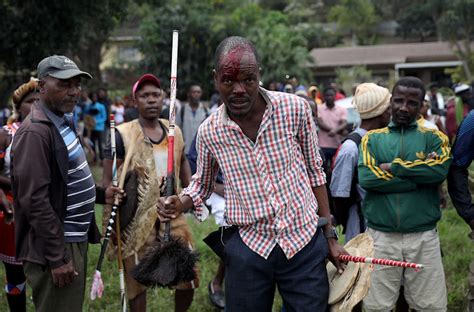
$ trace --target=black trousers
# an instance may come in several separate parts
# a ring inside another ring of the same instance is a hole
[[[225,246],[225,284],[226,312],[243,311],[248,312],[257,311],[262,312],[271,311],[276,286],[282,298],[286,312],[299,311],[326,311],[328,307],[328,301],[329,289],[325,261],[328,254],[328,248],[326,239],[319,228],[311,241],[293,257],[288,260],[282,250],[278,245],[273,249],[269,257],[265,259],[247,247],[241,239],[238,230],[230,237]]]
[[[98,150],[99,159],[102,160],[104,159],[103,149],[103,145],[104,131],[99,131],[93,130],[91,134],[91,138],[90,138],[94,145],[93,147],[95,152]],[[97,159],[97,157],[94,158]]]

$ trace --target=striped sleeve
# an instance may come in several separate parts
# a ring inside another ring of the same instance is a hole
[[[425,134],[428,138],[428,143],[426,149],[426,153],[427,155],[432,152],[436,152],[437,156],[433,159],[419,159],[412,161],[408,161],[397,158],[393,160],[391,167],[393,174],[399,177],[408,179],[418,184],[428,184],[441,183],[447,176],[450,164],[452,159],[450,155],[450,147],[448,137],[441,132],[442,131],[425,129]]]
[[[376,133],[370,132],[364,136],[361,142],[360,147],[358,169],[358,177],[360,186],[368,191],[374,191],[390,193],[399,192],[405,192],[416,189],[416,184],[408,180],[397,177],[387,171],[383,170],[379,167],[379,163],[374,152],[374,145],[376,145]]]

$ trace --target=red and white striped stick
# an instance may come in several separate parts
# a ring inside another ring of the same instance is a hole
[[[166,196],[168,197],[174,194],[174,183],[175,179],[174,170],[174,143],[175,123],[176,111],[175,107],[176,99],[177,77],[177,68],[178,46],[178,31],[174,29],[172,36],[171,80],[170,83],[170,97],[169,120],[168,145],[167,175],[166,182]],[[164,241],[166,242],[170,241],[170,223],[169,221],[165,223]]]
[[[424,265],[420,264],[412,263],[401,261],[397,261],[388,259],[374,258],[358,256],[345,255],[341,255],[337,258],[342,261],[347,262],[356,262],[374,264],[400,267],[407,268],[422,269]]]

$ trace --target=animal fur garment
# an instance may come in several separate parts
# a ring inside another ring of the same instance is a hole
[[[158,213],[156,207],[160,194],[163,181],[158,181],[155,175],[147,168],[136,165],[134,169],[138,181],[137,194],[137,200],[138,206],[132,220],[127,226],[123,232],[122,238],[123,244],[123,252],[124,258],[128,257],[138,252],[145,243],[158,220]]]
[[[122,201],[119,207],[120,211],[120,228],[123,232],[127,226],[131,223],[136,213],[138,206],[138,199],[139,179],[137,175],[134,170],[131,170],[126,173],[124,188],[124,190],[127,195]]]
[[[124,259],[138,252],[145,243],[158,219],[156,204],[159,198],[163,181],[158,181],[154,174],[149,174],[150,170],[141,166],[135,165],[134,169],[127,173],[128,179],[127,181],[128,185],[126,188],[127,192],[135,185],[137,190],[131,192],[130,196],[127,194],[128,199],[120,208],[121,217],[120,222],[122,233],[122,252]],[[113,259],[117,251],[115,245],[110,244],[108,250],[108,255],[109,259]],[[104,206],[104,218],[110,215],[110,206]],[[122,213],[126,216],[122,219]]]
[[[142,260],[132,271],[132,276],[140,283],[148,287],[166,287],[179,285],[179,283],[192,281],[196,278],[196,274],[194,267],[199,258],[199,254],[195,251],[191,251],[183,242],[181,239],[173,238],[168,242],[160,242],[157,247],[150,248]]]

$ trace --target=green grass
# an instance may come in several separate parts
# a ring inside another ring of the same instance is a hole
[[[209,301],[207,295],[207,283],[213,276],[217,268],[218,263],[218,259],[202,240],[207,234],[217,228],[212,218],[202,223],[198,223],[194,218],[188,217],[189,223],[192,229],[196,246],[200,253],[200,265],[199,263],[201,285],[196,291],[191,311],[215,311]],[[87,298],[85,302],[85,311],[119,311],[120,294],[119,294],[117,262],[105,261],[102,269],[105,286],[105,292],[103,297],[94,301]],[[174,291],[169,289],[155,289],[147,291],[148,311],[173,311],[174,307]],[[97,262],[100,249],[98,245],[93,245],[89,251],[89,271],[86,291],[89,291],[95,266]]]
[[[441,244],[444,255],[443,260],[447,282],[448,292],[448,311],[465,311],[467,307],[467,294],[468,288],[467,275],[469,262],[474,261],[474,245],[467,236],[469,232],[468,226],[463,221],[449,203],[449,207],[443,211],[443,217],[439,224]],[[190,311],[215,311],[208,300],[207,285],[212,278],[217,268],[218,259],[202,240],[209,233],[217,228],[212,217],[202,223],[197,222],[193,217],[188,218],[193,233],[195,245],[201,256],[199,264],[201,285],[196,291]],[[86,291],[86,299],[84,305],[84,311],[120,311],[120,298],[118,280],[117,262],[103,261],[102,274],[105,286],[104,296],[92,302],[89,298],[90,286],[100,250],[100,245],[90,245],[88,257],[88,267]],[[168,289],[159,289],[157,290],[148,290],[148,311],[174,311],[173,291]],[[2,290],[0,297],[0,311],[6,311],[7,307],[6,298]],[[281,299],[276,293],[273,311],[280,311],[281,305]],[[34,311],[31,296],[31,289],[28,289],[28,311]],[[101,221],[102,207],[97,205],[96,219]],[[94,173],[96,181],[100,181],[100,172],[96,169]],[[2,265],[0,271],[0,276],[4,276],[4,270]]]
[[[218,258],[207,246],[202,240],[206,236],[217,228],[212,217],[201,223],[195,220],[193,216],[188,216],[188,222],[192,230],[196,248],[200,254],[199,268],[200,274],[200,287],[196,289],[194,299],[190,311],[200,312],[203,311],[216,311],[209,301],[208,297],[207,284],[213,277],[217,269],[218,263]],[[85,311],[120,311],[120,298],[118,282],[118,270],[116,261],[110,262],[105,260],[102,270],[102,274],[105,286],[105,292],[103,298],[91,301],[87,296],[84,307]],[[147,303],[148,311],[174,311],[174,291],[169,289],[155,289],[147,291]],[[88,277],[87,281],[86,292],[90,291],[90,286],[100,250],[99,245],[90,245],[89,254]],[[281,299],[276,295],[274,306],[274,311],[280,311],[281,307]],[[101,209],[97,209],[97,220],[101,218]]]
[[[443,264],[446,276],[446,280],[448,293],[448,311],[466,311],[468,303],[467,299],[468,289],[468,271],[469,263],[474,261],[474,243],[468,237],[470,230],[463,220],[459,217],[454,209],[446,209],[443,214],[443,218],[438,227],[440,234],[441,246],[443,254]]]

